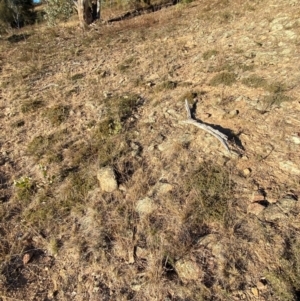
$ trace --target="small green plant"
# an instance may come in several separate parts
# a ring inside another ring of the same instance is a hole
[[[23,201],[28,202],[33,194],[34,194],[36,190],[36,186],[35,184],[30,177],[26,176],[24,176],[19,179],[14,181],[14,186],[16,187],[17,191],[17,196],[19,200]]]
[[[31,188],[32,184],[32,179],[30,178],[31,177],[26,176],[22,177],[18,180],[14,180],[14,186],[21,189],[29,190]]]
[[[129,94],[131,95],[124,95],[120,97],[119,98],[117,109],[117,113],[120,120],[121,121],[123,121],[130,117],[133,114],[139,103],[140,99],[139,95],[133,94]]]
[[[233,73],[227,72],[223,72],[216,75],[211,79],[210,83],[212,86],[216,86],[222,84],[227,86],[231,86],[232,84],[236,82],[236,75]]]
[[[112,118],[107,118],[107,119],[99,123],[96,127],[96,131],[94,132],[93,139],[100,140],[104,140],[110,136],[117,134],[121,131],[122,127],[122,125],[117,121]]]
[[[242,83],[247,86],[252,88],[256,88],[265,87],[267,86],[267,82],[264,78],[254,75],[251,76],[242,80]]]

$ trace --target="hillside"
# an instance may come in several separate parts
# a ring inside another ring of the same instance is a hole
[[[91,301],[128,300],[188,301],[197,300],[253,300],[268,301],[300,299],[300,150],[300,70],[299,66],[300,3],[295,0],[212,0],[200,0],[187,4],[180,4],[152,13],[110,24],[95,23],[85,33],[73,22],[52,28],[42,26],[30,27],[0,37],[0,235],[0,301],[21,300],[87,300]],[[214,136],[191,124],[183,123],[187,118],[186,99],[193,119],[228,137],[229,152]],[[102,13],[111,19],[111,10]]]

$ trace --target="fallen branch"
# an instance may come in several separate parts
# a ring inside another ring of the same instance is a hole
[[[221,143],[230,154],[230,150],[227,143],[228,138],[226,135],[215,129],[210,126],[200,123],[193,119],[192,118],[189,106],[187,99],[185,101],[185,106],[187,113],[187,120],[182,121],[182,123],[187,124],[191,124],[207,132],[212,135],[220,141]]]

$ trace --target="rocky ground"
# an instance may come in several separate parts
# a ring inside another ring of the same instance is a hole
[[[32,28],[0,38],[0,125],[2,134],[0,138],[0,213],[1,255],[0,300],[265,300],[298,300],[300,292],[299,224],[300,166],[299,36],[300,30],[300,4],[293,0],[236,1],[217,0],[181,4],[146,15],[108,25],[100,22],[85,33],[71,23],[55,28]],[[187,99],[194,119],[228,135],[229,153],[214,136],[194,126],[182,123],[187,117],[184,100]]]

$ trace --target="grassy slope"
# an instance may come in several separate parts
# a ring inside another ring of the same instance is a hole
[[[280,9],[271,1],[233,1],[201,1],[179,6],[108,26],[98,24],[84,33],[75,25],[53,28],[34,27],[1,39],[0,71],[1,138],[0,171],[1,199],[0,216],[1,300],[138,300],[295,300],[300,289],[299,268],[299,204],[293,200],[299,197],[299,155],[297,151],[299,132],[299,77],[295,50],[299,43],[296,39],[286,46],[291,50],[287,59],[274,64],[271,56],[266,58],[262,55],[277,50],[277,42],[263,40],[269,29],[249,29],[254,17],[269,24],[283,13],[297,20],[296,8],[283,3]],[[194,105],[195,118],[217,126],[231,137],[232,154],[228,154],[214,138],[198,130],[178,123],[185,118],[184,98]],[[97,180],[99,169],[105,166],[114,167],[119,189],[110,193],[102,191]],[[289,29],[299,33],[299,23],[292,23]],[[146,214],[140,211],[140,203],[148,205]],[[250,44],[247,34],[255,41]]]

